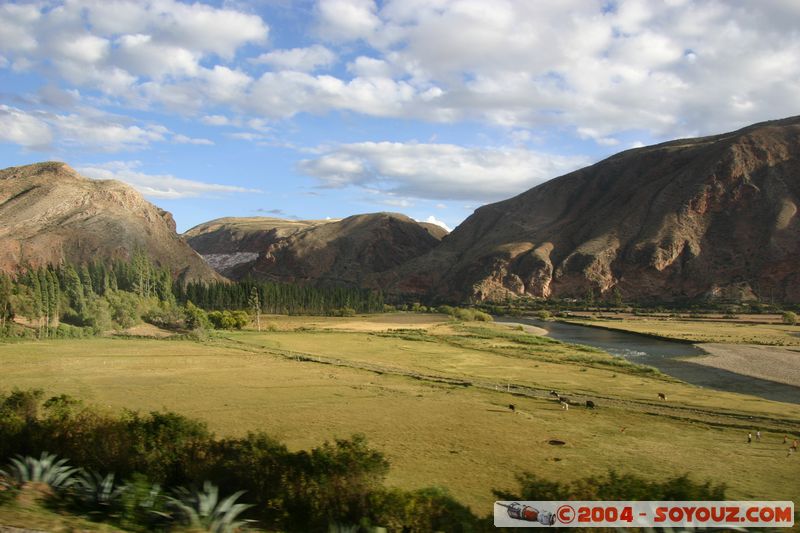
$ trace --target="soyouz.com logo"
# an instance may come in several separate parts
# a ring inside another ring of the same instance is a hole
[[[496,501],[494,507],[494,526],[500,527],[719,527],[792,527],[794,523],[794,503],[790,501],[576,501]]]

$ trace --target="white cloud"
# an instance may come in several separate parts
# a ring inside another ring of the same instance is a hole
[[[58,0],[38,3],[1,3],[0,8],[0,68],[43,74],[63,89],[79,89],[83,100],[97,96],[120,106],[205,116],[204,123],[226,124],[219,116],[275,120],[306,113],[351,112],[374,117],[399,117],[435,122],[473,122],[506,127],[515,143],[526,144],[550,127],[612,147],[625,131],[659,138],[722,131],[761,120],[795,114],[800,106],[800,42],[797,3],[784,0],[754,2],[618,0],[614,2],[501,0],[319,0],[313,10],[315,19],[302,35],[322,39],[297,48],[267,51],[268,24],[237,2],[220,2],[222,7],[174,0]],[[314,72],[333,65],[338,56],[352,58],[344,68],[322,76]],[[269,65],[272,71],[253,75],[253,62]],[[26,139],[32,135],[16,132],[13,138]],[[50,126],[57,143],[60,131]],[[243,126],[245,120],[226,119]]]
[[[86,106],[78,107],[69,113],[56,113],[38,110],[29,111],[0,104],[0,142],[8,142],[36,150],[50,149],[52,144],[68,148],[79,147],[108,152],[143,149],[152,143],[166,141],[171,133],[168,129],[158,124],[133,123],[125,117],[114,115]],[[174,142],[211,142],[201,139],[191,139],[181,135],[173,137]]]
[[[257,193],[262,191],[242,187],[202,182],[178,178],[168,174],[158,175],[147,174],[137,170],[142,164],[137,161],[113,161],[96,165],[86,165],[75,168],[78,172],[95,179],[115,179],[131,185],[144,195],[152,198],[167,199],[180,199],[184,198],[217,196],[221,194],[242,193]]]
[[[172,137],[172,141],[179,144],[205,145],[214,145],[214,142],[208,139],[202,138],[193,138],[180,134],[178,134]]]
[[[310,72],[333,65],[336,60],[336,55],[329,48],[319,45],[312,45],[314,46],[303,48],[297,48],[278,50],[263,54],[251,61],[258,64],[266,64],[278,70],[290,70],[304,72]]]
[[[27,148],[45,148],[52,142],[53,136],[51,129],[47,123],[36,116],[25,112],[19,109],[0,104],[0,142],[7,142],[17,144]]]
[[[544,181],[586,164],[586,159],[541,153],[517,148],[469,148],[448,144],[427,144],[379,142],[365,142],[335,146],[326,150],[318,158],[302,160],[297,166],[300,172],[317,178],[324,187],[342,187],[353,186],[386,192],[404,197],[435,199],[466,199],[487,202],[501,199],[519,193]]]
[[[443,220],[437,219],[434,215],[430,215],[424,220],[417,222],[424,222],[437,225],[449,232],[453,231]]]
[[[103,0],[70,0],[59,4],[33,3],[22,6],[0,5],[0,52],[18,68],[32,69],[37,66],[44,70],[52,69],[69,82],[99,90],[115,97],[134,98],[139,84],[154,80],[169,85],[181,79],[213,74],[221,61],[232,61],[238,49],[245,45],[265,42],[270,29],[259,16],[227,8],[218,8],[200,3],[190,4],[173,0],[118,0],[111,2]],[[205,69],[200,63],[209,59],[212,65]]]
[[[117,117],[89,109],[85,109],[78,113],[60,115],[56,114],[48,117],[48,121],[54,125],[58,132],[59,143],[69,146],[84,146],[91,147],[106,151],[114,151],[143,148],[154,142],[164,141],[169,132],[164,126],[147,124],[139,125],[135,124],[130,125],[123,122]]]
[[[377,8],[373,0],[318,0],[317,11],[319,19],[318,30],[323,37],[335,41],[350,41],[371,37],[374,33],[381,26],[381,22],[377,15]]]
[[[206,115],[201,118],[201,121],[203,124],[215,126],[225,126],[238,125],[238,123],[230,118],[223,115]]]

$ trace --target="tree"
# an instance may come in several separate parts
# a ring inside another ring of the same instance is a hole
[[[613,293],[614,302],[614,306],[617,308],[621,308],[623,305],[623,301],[621,292],[619,288],[620,287],[615,287]]]
[[[62,270],[61,274],[65,293],[73,310],[79,315],[83,315],[85,312],[86,303],[83,286],[80,278],[75,268],[71,265],[67,265]]]
[[[791,325],[796,325],[798,321],[798,317],[797,314],[791,311],[787,311],[782,314],[782,319],[784,324]]]
[[[259,332],[261,331],[260,325],[261,303],[259,293],[257,287],[253,286],[251,290],[248,302],[251,311],[255,318],[256,325]]]

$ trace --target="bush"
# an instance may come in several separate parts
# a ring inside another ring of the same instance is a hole
[[[122,291],[108,291],[105,296],[108,303],[112,320],[120,327],[124,329],[131,327],[141,322],[141,316],[143,313],[143,306],[141,298],[134,293]]]
[[[549,311],[545,310],[541,310],[536,313],[536,315],[539,320],[546,321],[551,319],[552,315]]]
[[[173,302],[165,302],[145,312],[143,316],[144,321],[162,329],[173,330],[184,329],[186,316],[183,308]]]
[[[455,310],[456,309],[451,306],[447,305],[441,305],[436,309],[438,313],[449,315],[453,316],[455,314]]]
[[[215,329],[224,329],[228,330],[233,329],[236,325],[236,321],[231,312],[226,310],[227,311],[213,311],[208,313],[208,320]]]
[[[467,321],[471,321],[475,319],[475,313],[472,309],[455,308],[453,315],[457,320]]]
[[[78,339],[92,336],[94,332],[91,327],[78,327],[63,323],[60,323],[56,329],[55,327],[54,333],[57,338],[72,339]]]
[[[238,330],[240,330],[247,326],[250,322],[250,318],[247,312],[241,310],[237,310],[232,312],[233,323],[233,327]]]
[[[525,473],[517,477],[519,488],[515,493],[495,491],[495,495],[502,500],[614,500],[633,501],[646,500],[669,501],[693,500],[708,501],[725,500],[725,485],[714,485],[709,481],[702,483],[695,482],[686,475],[670,478],[664,481],[649,481],[632,474],[619,474],[612,470],[604,476],[593,476],[564,483],[542,479],[531,473]]]
[[[797,314],[791,311],[787,311],[782,314],[782,320],[784,324],[791,325],[796,325],[798,321],[798,317]]]
[[[454,500],[445,490],[437,488],[428,488],[409,492],[398,490],[383,490],[370,493],[368,521],[372,525],[384,527],[391,531],[433,531],[466,532],[479,530],[478,521],[468,508]]]
[[[187,301],[185,308],[185,324],[187,329],[194,330],[204,330],[209,328],[210,324],[206,312],[194,305],[191,301]]]
[[[473,320],[484,322],[491,322],[493,321],[493,317],[489,314],[482,311],[475,310],[474,313]]]

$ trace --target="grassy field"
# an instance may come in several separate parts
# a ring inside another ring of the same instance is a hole
[[[728,483],[731,498],[800,500],[800,455],[788,456],[782,435],[791,432],[800,437],[800,406],[696,388],[635,366],[624,364],[602,352],[541,339],[506,326],[477,323],[460,324],[436,315],[394,314],[352,318],[273,317],[263,321],[271,331],[226,333],[203,342],[150,339],[101,339],[0,344],[0,389],[39,387],[52,394],[69,393],[108,409],[172,410],[207,421],[216,433],[236,435],[262,429],[295,449],[310,447],[328,439],[362,433],[393,463],[388,484],[406,488],[442,486],[481,515],[491,511],[492,489],[514,488],[516,474],[527,471],[556,479],[573,479],[614,468],[655,478],[686,473]],[[593,399],[599,406],[593,410],[575,406],[566,412],[546,394],[552,388],[577,400]],[[763,442],[746,445],[746,433],[760,428]],[[666,392],[670,402],[658,402],[657,392]],[[566,442],[562,447],[547,443],[554,438]]]
[[[698,343],[721,343],[758,344],[780,346],[800,346],[800,327],[770,322],[759,322],[744,320],[715,320],[681,319],[669,317],[657,318],[641,318],[628,316],[621,320],[613,320],[583,317],[572,318],[569,322],[587,325],[600,326],[607,328],[646,334]]]

